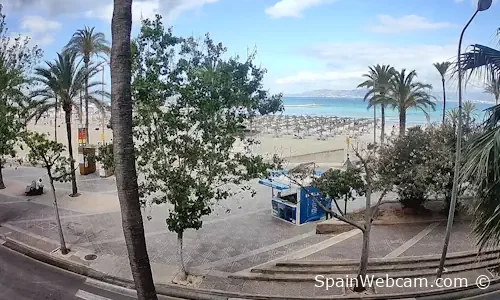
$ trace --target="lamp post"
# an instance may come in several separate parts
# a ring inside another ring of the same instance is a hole
[[[102,143],[104,146],[105,140],[105,118],[106,114],[104,110],[102,112],[102,125],[101,123],[102,130],[101,137]],[[102,102],[104,102],[104,76],[105,68],[103,64],[102,69],[102,93],[101,98],[102,96]]]
[[[457,198],[457,193],[459,177],[461,154],[462,132],[462,79],[463,75],[461,63],[461,47],[464,34],[466,30],[472,21],[480,11],[484,11],[490,8],[493,0],[478,0],[477,9],[463,29],[460,36],[458,47],[458,59],[457,63],[458,71],[458,125],[457,133],[456,152],[455,162],[453,184],[446,231],[445,235],[444,244],[439,266],[436,277],[441,278],[443,271],[446,258],[451,231],[453,223]]]

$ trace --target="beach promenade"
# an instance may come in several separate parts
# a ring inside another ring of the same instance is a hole
[[[190,270],[195,274],[204,275],[204,279],[196,284],[199,288],[258,294],[307,296],[320,295],[342,295],[340,290],[325,290],[314,287],[314,282],[287,282],[257,281],[229,278],[235,274],[243,274],[257,266],[281,260],[326,260],[359,259],[361,251],[361,234],[354,232],[342,235],[316,235],[315,223],[296,226],[285,223],[272,217],[270,213],[269,190],[256,184],[257,195],[253,198],[243,195],[237,199],[230,199],[216,206],[214,213],[206,218],[202,230],[185,232],[185,260]],[[68,197],[70,185],[60,183],[56,185],[64,234],[71,251],[65,258],[80,263],[107,274],[131,279],[131,274],[121,226],[121,220],[114,177],[103,179],[93,175],[78,178],[79,189],[82,195],[76,198]],[[39,177],[44,178],[42,169],[27,167],[3,169],[7,189],[0,191],[0,235],[26,244],[59,257],[57,250],[59,244],[50,191],[41,196],[31,197],[22,196],[26,184]],[[370,256],[374,258],[416,256],[440,253],[446,224],[437,222],[430,224],[418,224],[391,226],[375,226],[372,232]],[[143,215],[149,254],[156,283],[171,283],[178,271],[178,263],[176,235],[168,231],[164,220],[169,209],[161,207],[144,208]],[[468,222],[457,222],[452,235],[449,252],[469,251],[475,249]],[[467,274],[472,278],[485,273],[485,268]]]

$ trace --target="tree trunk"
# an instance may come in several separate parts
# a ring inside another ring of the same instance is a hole
[[[178,252],[180,261],[181,269],[181,280],[186,280],[187,276],[187,270],[185,266],[183,255],[183,232],[179,232],[178,235],[177,239],[178,243]]]
[[[402,108],[400,108],[399,111],[399,134],[400,136],[405,135],[406,123],[406,110]]]
[[[356,286],[352,289],[356,292],[362,292],[367,288],[362,284],[366,278],[367,274],[370,245],[371,220],[372,213],[371,204],[371,192],[370,187],[366,193],[365,216],[365,226],[364,224],[365,229],[363,232],[362,254],[361,255],[360,264],[357,276]]]
[[[54,127],[54,139],[57,144],[57,111],[58,113],[57,106],[58,105],[57,98],[57,94],[55,97],[55,110]]]
[[[6,187],[3,180],[3,176],[2,172],[3,168],[3,161],[2,163],[3,158],[1,156],[0,158],[0,189],[5,189]]]
[[[85,78],[85,127],[87,132],[86,135],[86,145],[89,145],[89,110],[88,91],[88,76],[89,58],[85,57],[84,60],[86,73]]]
[[[348,197],[346,196],[344,200],[345,200],[344,207],[344,215],[347,215],[347,207]]]
[[[374,113],[374,144],[376,144],[376,128],[377,124],[376,115],[376,105],[373,105]]]
[[[76,178],[74,160],[72,144],[72,140],[71,121],[71,110],[66,110],[65,113],[65,117],[67,134],[68,150],[71,162],[70,168],[71,168],[72,193],[73,194],[69,195],[73,197],[78,196],[78,192],[76,182]]]
[[[83,122],[82,118],[83,112],[83,101],[81,89],[79,93],[80,95],[79,112],[79,125],[81,126]]]
[[[134,149],[132,125],[131,69],[131,54],[130,39],[132,23],[132,0],[115,0],[112,21],[111,80],[112,110],[113,140],[115,168],[116,181],[122,217],[122,224],[131,270],[139,300],[158,300],[155,288],[145,240],[143,222],[140,207]]]
[[[385,136],[385,105],[381,105],[381,144],[385,143],[384,142]]]
[[[446,79],[442,78],[442,82],[443,96],[443,109],[442,120],[442,124],[446,123],[445,122],[446,106],[446,97],[445,84],[445,80]]]
[[[62,254],[66,254],[70,252],[69,251],[66,246],[64,237],[61,223],[58,208],[57,199],[54,185],[52,176],[50,170],[48,170],[48,173],[51,186],[53,195],[54,205],[56,217],[56,221],[58,228],[60,240],[60,249]]]

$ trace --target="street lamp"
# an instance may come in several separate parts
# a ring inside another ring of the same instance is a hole
[[[457,131],[456,154],[454,170],[454,175],[450,205],[444,244],[439,266],[436,277],[441,278],[443,271],[446,258],[449,241],[453,224],[454,217],[457,198],[457,191],[459,178],[461,154],[462,130],[462,79],[463,75],[461,63],[461,47],[464,34],[466,30],[472,21],[480,11],[484,11],[490,8],[492,4],[492,0],[478,0],[477,9],[463,29],[460,36],[458,47],[458,59],[457,63],[458,71],[458,127]]]

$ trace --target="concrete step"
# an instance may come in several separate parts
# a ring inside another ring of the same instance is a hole
[[[315,277],[318,275],[323,275],[324,277],[340,279],[353,278],[356,276],[356,272],[352,272],[348,273],[318,273],[314,274],[282,273],[236,273],[229,276],[230,278],[251,280],[266,281],[300,282],[304,282],[315,281]],[[368,272],[368,275],[377,278],[413,278],[431,276],[435,276],[437,267],[430,269],[413,270],[409,271],[405,270],[403,271],[381,272],[380,271]],[[471,270],[488,269],[499,265],[499,260],[497,259],[471,264],[460,265],[447,267],[444,272],[446,274],[470,271]]]
[[[251,269],[251,273],[280,274],[345,274],[356,273],[359,265],[358,261],[358,265],[342,266],[332,266],[324,265],[320,266],[298,265],[283,265],[279,264],[272,266]],[[402,264],[369,264],[368,269],[369,272],[389,272],[412,271],[431,269],[436,270],[439,265],[439,261],[423,261],[425,262]],[[488,262],[495,263],[500,263],[500,257],[496,254],[471,257],[447,259],[445,263],[445,267],[450,267],[464,265],[473,265]]]
[[[373,258],[369,259],[369,266],[381,265],[404,264],[411,264],[427,262],[439,262],[442,255],[424,255],[422,256],[405,256],[393,258]],[[311,267],[322,266],[359,266],[359,259],[346,259],[344,260],[332,260],[328,261],[310,260],[295,260],[283,261],[276,263],[276,266],[307,266]],[[493,248],[495,249],[486,250],[478,254],[478,251],[468,251],[452,253],[448,254],[446,260],[449,261],[456,259],[471,258],[475,259],[487,255],[498,255],[500,258],[500,248]]]

